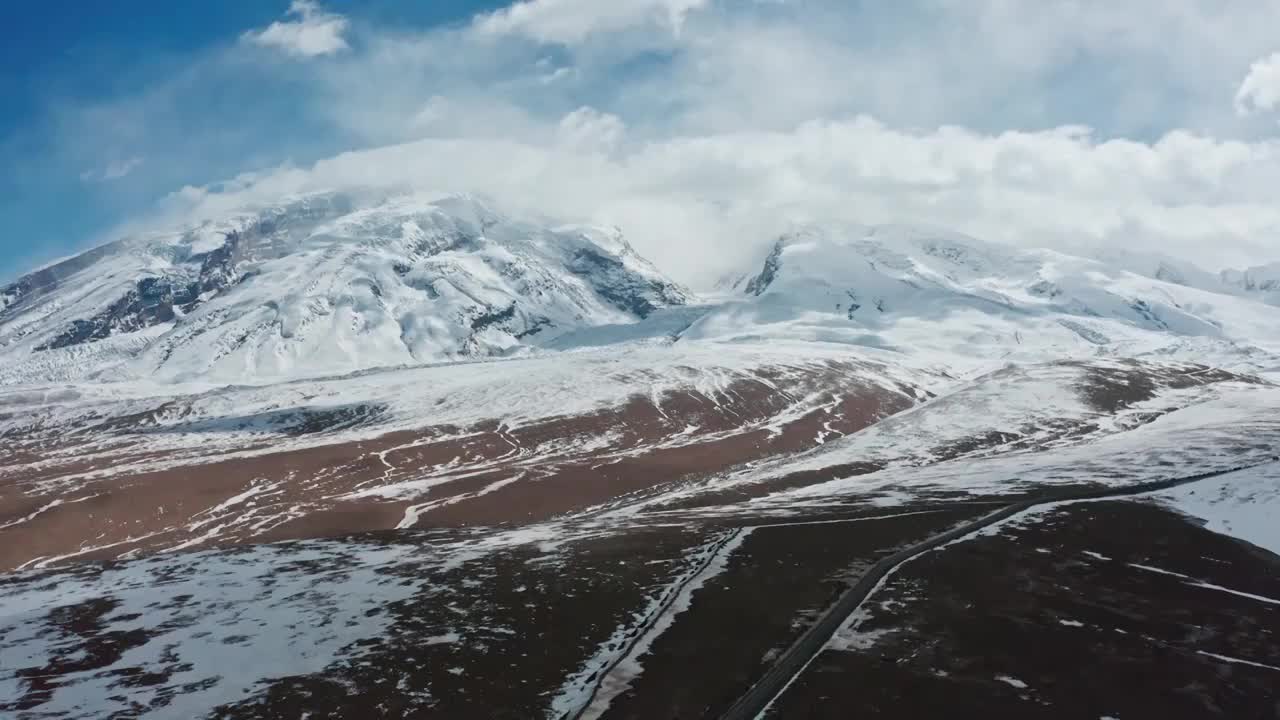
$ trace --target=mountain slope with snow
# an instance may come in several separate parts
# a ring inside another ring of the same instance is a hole
[[[632,322],[660,308],[687,303],[690,295],[634,252],[616,229],[553,227],[512,219],[466,196],[358,198],[340,194],[319,194],[166,234],[126,239],[33,273],[0,291],[0,355],[4,360],[0,383],[105,378],[197,379],[246,382],[355,371],[379,367],[509,354],[582,327]]]
[[[0,293],[0,466],[0,530],[20,539],[0,564],[51,563],[85,555],[413,526],[421,522],[507,522],[611,507],[634,495],[655,507],[769,495],[850,474],[887,473],[903,465],[947,476],[955,464],[1099,447],[1228,393],[1275,397],[1268,373],[1280,369],[1280,310],[1251,295],[1263,285],[1216,293],[1214,276],[1171,264],[1164,273],[1135,272],[1143,259],[1110,263],[1052,252],[991,245],[959,234],[905,227],[811,226],[785,235],[756,269],[724,284],[721,297],[696,300],[643,259],[613,230],[514,219],[466,196],[314,194],[169,233],[126,239],[32,273]],[[62,536],[91,526],[92,537]]]
[[[1229,270],[1222,273],[1221,277],[1224,284],[1260,298],[1270,304],[1280,306],[1280,262],[1241,270]]]
[[[694,298],[633,252],[616,231],[513,219],[468,196],[314,194],[167,233],[126,239],[34,272],[0,292],[0,712],[94,719],[117,710],[147,717],[361,716],[371,707],[435,716],[648,717],[715,715],[778,663],[872,564],[1017,499],[1106,486],[1117,488],[1246,468],[1127,503],[1080,504],[1072,517],[1020,543],[978,529],[892,568],[849,620],[931,598],[957,612],[951,627],[984,620],[971,601],[1036,600],[1017,631],[965,633],[1103,663],[1096,641],[1071,646],[1095,612],[1117,611],[1098,624],[1108,638],[1188,626],[1195,649],[1206,641],[1200,618],[1241,629],[1234,644],[1162,656],[1203,661],[1159,693],[1222,682],[1217,662],[1277,667],[1264,639],[1276,540],[1280,325],[1267,269],[1218,276],[1165,258],[1130,255],[1102,260],[996,246],[951,233],[900,227],[811,227],[786,235],[753,270],[726,278],[715,297]],[[859,628],[840,651],[882,673],[919,654],[889,644],[901,633]],[[1106,563],[1179,583],[1144,596],[1114,595],[1115,578],[1079,574]],[[965,680],[965,690],[1032,686],[1001,675]],[[1046,617],[1040,601],[1057,593],[1091,600]],[[986,640],[972,658],[948,666],[953,674],[990,666]],[[1124,673],[1154,645],[1112,650]],[[922,582],[940,579],[964,585],[921,594]],[[1017,581],[1004,596],[986,590],[1004,574]],[[927,663],[909,675],[949,681]],[[286,654],[262,652],[262,628]],[[923,648],[937,646],[933,607]],[[926,563],[946,561],[945,573],[919,575]],[[910,592],[885,597],[906,576]]]
[[[372,195],[318,193],[161,234],[127,238],[27,275],[0,292],[0,384],[143,379],[257,384],[375,369],[646,341],[829,342],[887,351],[907,365],[963,375],[986,372],[1006,362],[1033,363],[1072,358],[1140,358],[1202,363],[1248,373],[1280,369],[1280,340],[1274,267],[1217,275],[1171,259],[1116,251],[1101,259],[992,245],[956,233],[903,226],[807,226],[785,235],[757,268],[721,284],[722,297],[703,305],[632,250],[618,230],[515,219],[470,196]]]
[[[1256,298],[1192,286],[1132,272],[1098,261],[1045,250],[1025,250],[989,244],[955,233],[896,226],[864,227],[810,226],[781,237],[757,274],[737,286],[743,294],[696,324],[684,337],[723,340],[781,336],[877,347],[960,371],[989,369],[992,362],[1038,362],[1065,358],[1140,357],[1197,362],[1255,372],[1280,368],[1280,311]]]

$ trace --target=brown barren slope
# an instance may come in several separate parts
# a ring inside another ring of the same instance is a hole
[[[656,398],[637,394],[623,405],[580,416],[565,416],[511,428],[498,419],[470,427],[426,427],[359,441],[346,440],[340,432],[326,445],[323,425],[310,446],[273,452],[262,442],[251,456],[229,457],[192,449],[166,456],[149,451],[145,434],[131,431],[117,419],[68,438],[62,446],[47,447],[48,439],[9,438],[12,449],[0,470],[0,569],[50,565],[69,561],[112,558],[140,552],[331,536],[394,528],[528,523],[572,513],[694,476],[708,475],[761,457],[804,450],[830,436],[852,433],[916,403],[912,389],[890,390],[861,378],[859,364],[816,364],[807,376],[772,376],[766,368],[755,378],[740,378],[713,397],[693,389]],[[86,460],[76,454],[77,443],[84,444]]]

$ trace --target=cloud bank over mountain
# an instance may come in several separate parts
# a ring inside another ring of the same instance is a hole
[[[891,6],[825,1],[632,0],[610,3],[525,0],[423,27],[400,25],[311,2],[294,2],[281,17],[223,46],[203,49],[133,93],[63,111],[54,162],[75,163],[77,174],[134,156],[148,160],[110,185],[142,188],[160,202],[99,238],[203,219],[233,206],[269,203],[291,193],[382,186],[477,193],[548,215],[623,227],[641,252],[682,281],[700,285],[761,252],[777,232],[809,220],[933,223],[1019,246],[1120,246],[1180,256],[1214,269],[1274,261],[1280,229],[1275,39],[1267,30],[1280,21],[1280,5],[1250,3],[1015,4],[994,0],[895,3]]]

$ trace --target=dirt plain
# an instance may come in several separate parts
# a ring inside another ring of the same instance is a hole
[[[1045,718],[1234,718],[1256,720],[1280,718],[1280,557],[1202,528],[1173,512],[1147,503],[1118,501],[1074,504],[1031,524],[957,544],[905,564],[869,602],[869,617],[857,627],[860,639],[845,650],[826,650],[778,700],[769,718],[930,717]]]

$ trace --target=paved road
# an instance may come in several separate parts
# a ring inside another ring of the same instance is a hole
[[[1114,488],[1071,491],[1051,490],[1036,497],[1011,504],[993,513],[940,534],[880,560],[837,600],[835,604],[780,657],[765,675],[742,696],[721,716],[722,720],[750,720],[758,717],[787,687],[822,650],[848,617],[862,604],[889,572],[911,559],[973,532],[992,525],[1031,508],[1052,503],[1124,497],[1160,491],[1225,475],[1247,469],[1252,466],[1242,467],[1199,475]]]
[[[668,595],[658,608],[643,622],[631,630],[631,634],[625,647],[616,658],[598,673],[590,691],[578,709],[560,714],[560,720],[581,720],[591,707],[607,678],[624,660],[632,655],[638,645],[657,621],[667,613],[688,584],[704,573],[727,545],[744,532],[744,528],[739,528],[723,536],[714,546],[705,559],[677,585],[668,591]]]

